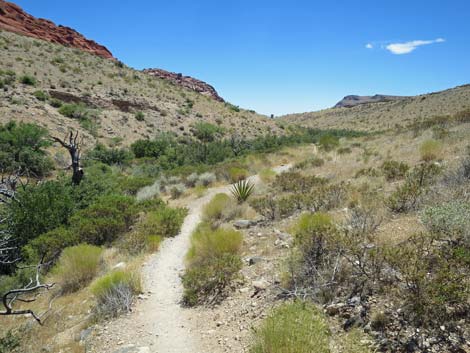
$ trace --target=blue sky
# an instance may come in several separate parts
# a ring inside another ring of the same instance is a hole
[[[378,93],[400,95],[412,95],[445,89],[470,82],[470,0],[397,0],[391,1],[363,0],[297,1],[259,0],[218,1],[212,0],[133,1],[89,0],[16,0],[18,4],[34,16],[48,18],[59,24],[70,26],[109,48],[117,58],[138,69],[156,67],[197,77],[213,85],[225,99],[235,104],[267,114],[279,114],[317,110],[332,106],[344,96],[350,94],[368,95]]]

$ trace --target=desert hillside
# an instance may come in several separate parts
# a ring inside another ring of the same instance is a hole
[[[82,132],[89,141],[100,141],[106,144],[114,138],[119,138],[125,146],[141,138],[151,138],[162,132],[173,132],[177,135],[192,137],[193,125],[200,121],[214,124],[222,128],[227,137],[236,132],[239,136],[252,137],[269,134],[281,134],[282,130],[271,120],[254,112],[241,109],[228,103],[219,102],[211,98],[163,79],[130,68],[119,62],[102,58],[77,49],[70,48],[4,31],[0,35],[0,80],[2,87],[0,94],[0,122],[4,123],[11,120],[34,122],[46,128],[53,134],[63,135],[70,128]],[[65,116],[60,107],[64,104],[69,104],[72,111]]]
[[[387,129],[405,128],[420,121],[430,118],[454,114],[470,107],[470,85],[464,85],[458,87],[438,92],[384,102],[365,103],[356,105],[352,107],[336,107],[315,112],[311,112],[292,114],[281,117],[281,121],[299,124],[303,126],[322,128],[346,128],[369,131],[375,131]]]

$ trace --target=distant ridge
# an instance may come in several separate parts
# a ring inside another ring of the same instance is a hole
[[[340,108],[342,107],[347,108],[351,108],[358,105],[363,104],[374,103],[387,102],[405,99],[410,97],[404,96],[397,96],[377,94],[373,96],[367,96],[349,95],[345,97],[333,107],[335,108]]]

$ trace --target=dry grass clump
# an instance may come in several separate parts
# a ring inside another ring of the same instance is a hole
[[[98,273],[100,266],[102,250],[101,248],[95,246],[83,244],[64,249],[53,272],[61,286],[62,292],[67,293],[73,292],[85,287],[89,284]]]

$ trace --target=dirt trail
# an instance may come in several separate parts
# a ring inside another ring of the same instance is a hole
[[[200,222],[203,208],[216,193],[229,193],[231,185],[209,189],[205,196],[193,201],[187,205],[189,212],[183,223],[180,234],[173,238],[165,240],[157,253],[149,258],[143,269],[144,291],[146,295],[145,299],[140,300],[135,311],[129,315],[111,322],[105,329],[106,339],[99,352],[140,353],[204,353],[200,348],[199,338],[194,332],[193,323],[191,319],[191,309],[184,308],[180,305],[183,289],[180,276],[184,269],[184,258],[190,244],[190,236]],[[285,171],[290,168],[287,164],[273,169],[278,173]],[[248,178],[255,184],[259,182],[258,175]],[[116,342],[120,348],[116,350]]]

